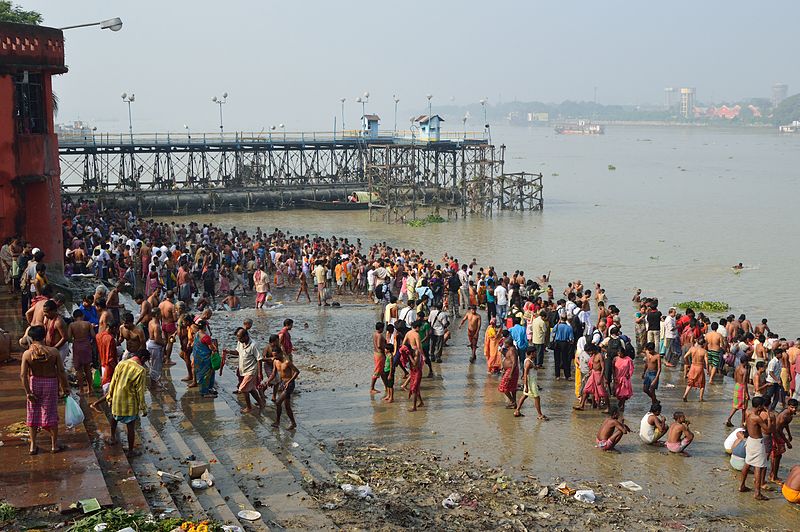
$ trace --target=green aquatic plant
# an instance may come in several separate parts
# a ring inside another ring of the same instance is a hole
[[[675,304],[675,306],[682,309],[691,308],[698,311],[713,312],[722,312],[730,309],[730,305],[724,302],[716,301],[686,301]]]
[[[17,510],[15,507],[5,502],[0,503],[0,523],[4,523],[12,520],[16,517]]]
[[[431,214],[426,217],[422,219],[415,219],[406,223],[411,227],[423,227],[429,224],[438,223],[443,223],[447,221],[446,219],[437,214]]]

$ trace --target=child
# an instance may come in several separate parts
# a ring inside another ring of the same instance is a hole
[[[539,388],[537,382],[537,374],[534,368],[535,364],[534,358],[535,354],[535,350],[527,350],[523,373],[523,384],[524,382],[523,394],[518,403],[513,415],[516,417],[524,417],[520,410],[527,397],[533,397],[535,407],[537,411],[539,420],[546,421],[550,419],[542,413],[540,403]]]

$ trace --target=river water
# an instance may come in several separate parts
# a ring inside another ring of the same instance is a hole
[[[331,234],[425,250],[428,256],[440,257],[444,251],[504,270],[524,269],[528,277],[552,270],[552,284],[558,293],[569,280],[581,279],[586,286],[601,282],[610,300],[622,309],[624,329],[632,331],[630,298],[636,286],[661,300],[663,307],[684,300],[719,300],[754,319],[768,318],[772,329],[790,338],[800,333],[794,320],[800,305],[794,296],[800,253],[795,239],[800,221],[795,198],[800,160],[800,136],[788,137],[764,131],[662,128],[610,127],[604,137],[557,136],[548,128],[496,128],[493,140],[508,145],[506,169],[543,172],[545,208],[541,213],[495,215],[492,219],[471,218],[419,228],[369,223],[367,213],[330,213],[306,210],[171,218],[178,222],[196,221],[247,229],[280,227],[293,233]],[[545,480],[557,476],[574,483],[586,478],[610,484],[630,479],[645,487],[643,494],[673,503],[671,497],[689,497],[759,526],[785,526],[799,517],[796,511],[778,500],[756,506],[750,496],[735,493],[736,481],[721,448],[733,390],[729,379],[706,390],[706,403],[697,403],[693,392],[687,405],[679,401],[683,383],[679,372],[665,373],[659,392],[667,416],[683,408],[698,434],[689,459],[641,446],[635,433],[623,439],[620,455],[601,453],[592,447],[602,416],[596,412],[572,413],[573,383],[553,381],[550,366],[540,374],[543,410],[553,419],[547,423],[537,422],[532,404],[526,405],[528,417],[518,420],[504,408],[496,377],[487,377],[480,357],[476,365],[469,365],[465,334],[458,331],[436,378],[422,382],[426,408],[411,415],[404,400],[389,406],[367,393],[372,364],[370,337],[376,313],[372,305],[352,304],[334,310],[290,303],[288,292],[277,298],[287,300],[284,309],[257,314],[251,309],[215,316],[218,330],[231,329],[245,317],[256,317],[255,338],[261,345],[286,316],[296,319],[295,335],[302,349],[298,362],[302,370],[313,362],[320,373],[302,375],[296,411],[299,422],[323,438],[366,437],[385,443],[413,443],[458,457],[468,455],[508,466],[509,473],[524,468]],[[641,365],[637,360],[633,399],[627,403],[628,423],[635,432],[648,403],[641,391]],[[784,458],[782,474],[799,461],[791,449]],[[729,267],[740,261],[749,268],[737,275]]]

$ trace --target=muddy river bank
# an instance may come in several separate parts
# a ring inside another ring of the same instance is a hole
[[[647,497],[646,509],[660,504],[657,515],[644,521],[648,527],[670,527],[663,523],[677,520],[694,529],[692,508],[712,528],[717,528],[710,519],[725,519],[756,528],[784,529],[800,518],[800,512],[783,500],[776,485],[769,486],[770,502],[756,503],[750,494],[738,494],[736,472],[730,468],[722,444],[729,431],[723,424],[730,410],[733,384],[730,378],[707,388],[705,403],[699,403],[695,392],[687,404],[680,401],[684,385],[681,371],[665,370],[658,395],[668,419],[676,409],[685,411],[697,436],[688,458],[667,453],[664,449],[642,445],[636,432],[624,437],[617,453],[603,453],[594,447],[594,437],[604,417],[599,411],[573,412],[574,382],[555,381],[552,374],[552,354],[548,352],[544,369],[539,373],[543,412],[552,419],[546,423],[537,420],[532,405],[526,405],[528,416],[516,419],[504,405],[497,377],[487,375],[480,355],[476,364],[470,364],[466,332],[455,329],[443,363],[434,365],[435,377],[423,379],[422,393],[427,405],[416,413],[407,412],[408,400],[398,386],[395,404],[387,404],[368,392],[372,368],[370,336],[379,311],[369,301],[344,297],[339,308],[294,303],[289,291],[276,293],[276,300],[284,302],[280,309],[261,311],[249,308],[236,312],[217,312],[212,320],[216,335],[226,347],[234,347],[233,330],[246,317],[255,320],[252,336],[259,346],[264,346],[269,335],[277,332],[286,316],[294,319],[295,362],[301,370],[294,407],[299,424],[332,449],[334,442],[347,441],[349,446],[387,448],[374,457],[362,454],[365,463],[359,466],[337,450],[333,453],[344,469],[365,467],[379,474],[388,458],[413,456],[416,449],[422,462],[457,465],[462,459],[475,460],[481,467],[502,468],[503,475],[518,478],[535,477],[541,486],[555,486],[565,481],[570,487],[593,486],[608,500],[631,496],[617,484],[631,480],[643,488],[638,497]],[[635,395],[627,404],[626,421],[635,431],[650,402],[641,391],[641,360],[637,360],[634,376]],[[436,496],[424,504],[412,496],[408,527],[437,504],[452,491],[467,488],[443,485],[436,487]],[[499,520],[509,517],[494,511],[476,526],[499,526]],[[782,474],[799,461],[792,449],[783,457]],[[633,509],[620,525],[628,528],[643,518]],[[585,523],[585,516],[566,522],[575,525]],[[542,526],[558,526],[560,517]],[[624,505],[635,509],[634,503],[625,499]],[[572,515],[545,510],[555,516]],[[353,525],[343,516],[342,524]],[[524,496],[517,502],[528,505]]]

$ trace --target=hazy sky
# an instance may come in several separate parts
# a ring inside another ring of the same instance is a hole
[[[410,115],[427,112],[426,93],[433,93],[433,105],[472,103],[487,95],[491,103],[516,99],[552,102],[566,99],[591,100],[596,85],[600,103],[661,103],[665,86],[696,86],[698,100],[728,100],[753,96],[770,96],[773,82],[788,82],[790,94],[800,91],[800,70],[796,69],[797,36],[800,2],[793,0],[760,3],[740,1],[508,1],[438,0],[360,1],[128,0],[15,0],[25,8],[41,11],[46,25],[58,27],[120,16],[125,27],[118,33],[89,28],[66,31],[66,58],[70,71],[54,84],[61,101],[58,121],[89,120],[101,130],[127,130],[127,110],[119,95],[124,91],[136,93],[133,114],[134,131],[182,131],[185,123],[194,131],[218,131],[218,109],[209,99],[227,90],[230,102],[224,106],[226,130],[258,131],[283,122],[288,130],[330,130],[340,111],[340,97],[346,97],[346,126],[355,126],[362,109],[353,100],[366,90],[371,94],[367,110],[382,115],[383,127],[393,127],[393,93],[401,99],[397,121],[404,127]]]

